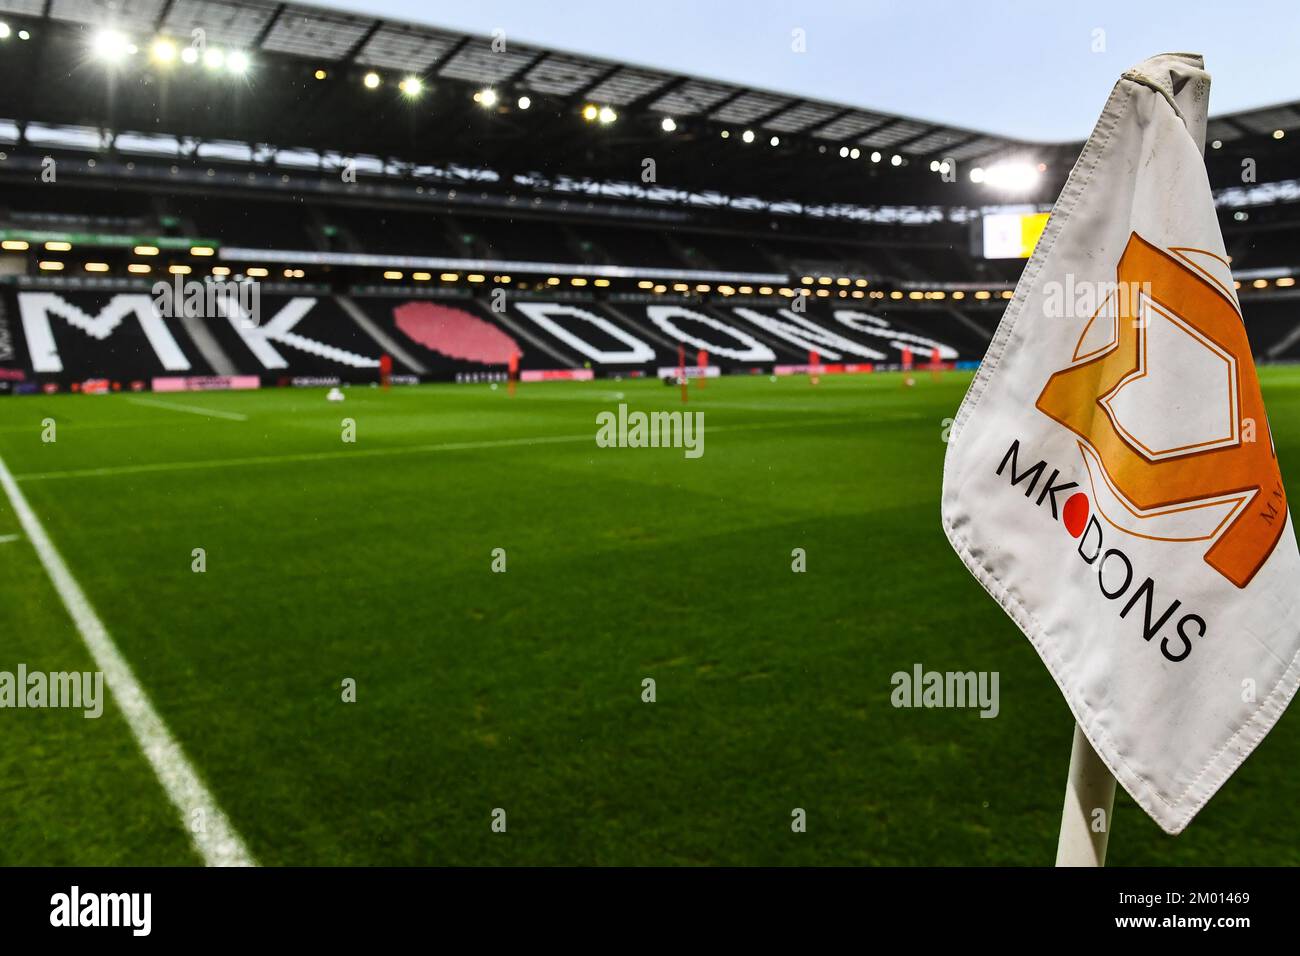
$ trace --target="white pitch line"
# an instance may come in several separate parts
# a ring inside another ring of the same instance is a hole
[[[10,534],[6,535],[0,535],[0,544],[6,543],[10,543],[19,539],[20,536],[16,534]]]
[[[148,399],[132,397],[126,399],[133,404],[186,412],[212,417],[222,418],[237,421],[248,421],[248,416],[242,414],[217,410],[203,407],[185,404],[179,404]]]
[[[382,457],[403,455],[589,442],[594,444],[596,431],[593,423],[593,431],[582,434],[458,442],[382,448],[221,459],[182,461],[21,474],[15,477],[19,482],[73,478],[88,478],[179,471],[323,461],[362,457]],[[823,425],[862,424],[859,419],[829,419],[713,426],[707,429],[708,433],[794,428],[803,429]]]
[[[157,712],[87,598],[43,528],[1,457],[0,482],[21,524],[121,710],[140,747],[181,818],[182,826],[189,832],[195,848],[207,866],[256,866],[253,857]],[[196,820],[202,824],[197,833],[192,825]]]

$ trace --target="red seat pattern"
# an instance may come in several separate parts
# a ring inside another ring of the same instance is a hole
[[[522,353],[521,349],[511,337],[499,328],[461,309],[432,302],[412,301],[394,308],[393,312],[396,325],[411,340],[427,348],[452,358],[492,365],[506,365],[512,353]]]

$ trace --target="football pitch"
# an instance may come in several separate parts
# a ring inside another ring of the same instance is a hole
[[[513,396],[485,385],[347,389],[344,403],[326,403],[323,390],[17,397],[0,401],[0,457],[172,737],[260,865],[697,864],[1052,864],[1073,719],[1031,646],[953,555],[938,523],[945,420],[956,414],[969,374],[919,375],[908,389],[898,375],[718,379],[692,388],[687,411],[704,413],[704,454],[689,459],[680,448],[598,448],[598,412],[682,410],[679,391],[648,381],[526,384]],[[98,720],[71,709],[0,710],[0,864],[200,864],[203,858],[112,696]],[[1120,790],[1116,801],[1109,865],[1298,864],[1300,717],[1287,716],[1181,837],[1169,838]],[[0,670],[93,671],[92,656],[8,499],[0,497],[0,595],[5,635]],[[976,709],[894,709],[891,675],[923,669],[999,673],[999,714],[984,720]],[[1291,494],[1300,498],[1300,368],[1261,369],[1276,445]],[[791,829],[795,809],[806,811],[806,832]],[[807,570],[791,571],[802,548]]]

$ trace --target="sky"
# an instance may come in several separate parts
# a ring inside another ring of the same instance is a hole
[[[1200,52],[1212,76],[1212,115],[1300,99],[1300,0],[1178,0],[1158,3],[1151,0],[870,0],[461,0],[312,0],[315,4],[487,35],[499,27],[512,40],[1038,141],[1059,142],[1086,138],[1115,80],[1128,66],[1161,52]],[[806,53],[791,50],[794,30],[804,30]]]

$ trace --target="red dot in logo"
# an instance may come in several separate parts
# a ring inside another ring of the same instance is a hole
[[[1089,501],[1084,493],[1076,493],[1069,498],[1064,505],[1062,515],[1064,524],[1069,534],[1073,537],[1079,537],[1083,532],[1089,516]]]

